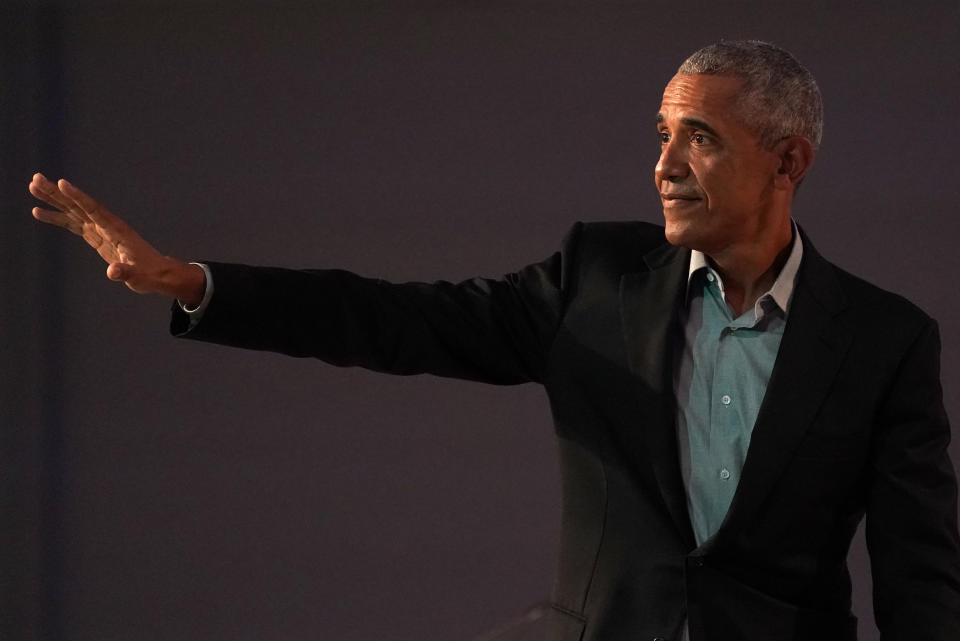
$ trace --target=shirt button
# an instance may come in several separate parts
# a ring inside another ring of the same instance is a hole
[[[714,275],[710,272],[708,272],[706,276],[706,277],[708,281],[713,282],[715,279]]]
[[[728,469],[725,468],[721,469],[721,470],[719,475],[721,479],[725,480],[729,479],[731,475]]]
[[[724,405],[728,405],[730,404],[732,400],[730,396],[728,395],[724,395],[721,397],[721,401]]]

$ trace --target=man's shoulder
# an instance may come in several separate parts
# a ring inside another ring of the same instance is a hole
[[[642,221],[592,221],[590,222],[577,222],[574,227],[580,227],[582,233],[588,234],[595,239],[610,239],[625,238],[630,242],[644,241],[653,245],[665,243],[664,226]]]
[[[903,323],[924,325],[932,321],[931,317],[916,304],[901,294],[888,290],[825,259],[812,251],[814,261],[820,260],[832,276],[842,293],[847,309],[858,314],[867,315],[893,326]]]
[[[665,239],[663,227],[641,221],[604,221],[600,222],[576,222],[565,238],[563,251],[564,263],[571,275],[578,274],[577,278],[589,278],[616,279],[622,274],[647,270],[645,257],[658,248],[671,248]]]
[[[576,222],[568,235],[567,240],[574,243],[580,248],[591,250],[599,250],[609,254],[625,254],[640,256],[653,249],[667,244],[662,226],[640,221],[596,221],[594,222]]]
[[[839,267],[833,266],[839,279],[843,284],[845,291],[849,292],[851,300],[861,306],[877,310],[889,316],[893,314],[912,317],[925,321],[931,320],[929,315],[916,304],[903,295],[883,288]]]

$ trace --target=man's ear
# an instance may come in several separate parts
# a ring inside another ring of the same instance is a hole
[[[813,164],[816,152],[810,140],[802,136],[792,136],[779,141],[775,147],[774,151],[780,163],[775,180],[775,184],[778,188],[787,189],[795,189]]]

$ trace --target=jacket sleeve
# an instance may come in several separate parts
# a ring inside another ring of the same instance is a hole
[[[425,373],[499,384],[540,381],[561,315],[564,274],[579,224],[568,234],[563,249],[547,259],[498,279],[476,278],[457,283],[446,282],[397,284],[363,277],[343,270],[295,270],[208,262],[216,289],[201,321],[191,329],[185,314],[174,304],[171,332],[178,336],[251,349],[268,350],[299,357],[315,357],[337,366],[355,366],[395,374]]]
[[[960,633],[960,545],[957,522],[957,486],[955,474],[947,449],[950,439],[950,429],[942,402],[939,366],[940,343],[936,323],[930,319],[903,358],[879,414],[873,454],[873,478],[867,505],[866,537],[872,565],[875,616],[883,641],[907,641],[913,639],[955,641]]]

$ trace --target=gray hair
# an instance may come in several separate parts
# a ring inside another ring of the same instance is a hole
[[[724,41],[706,46],[689,56],[678,69],[678,73],[716,75],[727,75],[743,78],[744,84],[738,98],[740,116],[746,125],[754,129],[765,147],[772,148],[778,141],[790,136],[797,135],[808,138],[815,148],[819,148],[822,136],[823,118],[822,98],[816,82],[811,73],[788,52],[770,43],[757,40]]]

